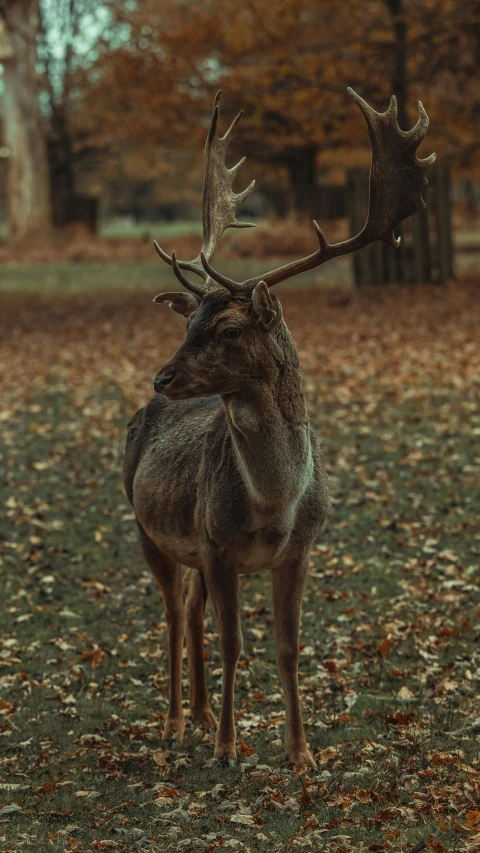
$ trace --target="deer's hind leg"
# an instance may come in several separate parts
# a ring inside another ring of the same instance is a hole
[[[285,746],[287,759],[298,768],[315,767],[315,762],[310,752],[305,738],[301,713],[298,682],[299,634],[302,598],[308,571],[307,554],[297,561],[287,562],[282,566],[272,571],[273,605],[274,603],[276,657],[285,697],[286,713]]]
[[[207,592],[204,578],[200,572],[192,569],[188,571],[184,581],[184,591],[186,614],[187,651],[189,670],[190,692],[190,707],[194,726],[207,730],[216,728],[216,721],[210,706],[205,676],[204,657],[204,613],[207,597]]]
[[[140,527],[140,541],[145,558],[162,591],[165,604],[168,638],[169,660],[169,705],[162,738],[182,740],[184,733],[184,716],[182,706],[182,662],[186,623],[185,607],[182,589],[182,576],[180,564],[171,559],[161,552]]]

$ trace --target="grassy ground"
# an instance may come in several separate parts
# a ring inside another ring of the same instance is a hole
[[[84,293],[102,291],[106,293],[135,292],[152,297],[163,290],[172,289],[172,275],[171,268],[158,259],[152,249],[150,253],[153,257],[151,261],[125,261],[117,263],[100,261],[73,263],[9,264],[0,265],[0,293],[11,292],[13,279],[16,291],[56,294]],[[297,288],[302,285],[350,284],[350,263],[348,258],[339,258],[332,261],[330,267],[321,267],[313,273],[304,273],[293,281],[285,283],[284,289]],[[222,273],[241,281],[282,265],[289,260],[284,258],[272,258],[267,261],[243,260],[224,260],[221,265]],[[178,286],[173,278],[174,289]]]
[[[268,577],[260,575],[242,580],[244,649],[237,680],[236,706],[240,754],[238,767],[226,770],[212,763],[212,739],[188,728],[184,744],[166,749],[159,738],[168,701],[164,609],[139,552],[133,515],[122,491],[120,472],[126,420],[148,396],[150,379],[183,336],[182,320],[122,289],[115,295],[41,295],[16,293],[2,294],[4,323],[0,354],[3,369],[0,532],[3,605],[0,648],[0,851],[22,851],[261,851],[313,850],[322,851],[480,851],[479,553],[480,437],[478,327],[480,303],[474,288],[391,291],[341,307],[328,305],[317,290],[284,293],[285,314],[300,348],[313,424],[321,437],[331,477],[333,512],[328,531],[313,551],[302,626],[301,685],[307,736],[318,762],[317,771],[299,775],[284,765],[282,743],[284,706],[274,661],[272,614]],[[218,710],[221,688],[220,661],[212,615],[207,611],[207,663],[213,708]]]

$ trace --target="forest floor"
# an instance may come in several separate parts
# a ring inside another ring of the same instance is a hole
[[[480,497],[480,288],[473,281],[442,288],[389,288],[355,296],[346,304],[336,304],[319,289],[288,290],[282,293],[285,316],[298,345],[313,425],[319,434],[329,471],[333,505],[328,529],[313,549],[301,631],[300,685],[307,735],[318,769],[300,774],[285,765],[283,747],[284,705],[274,660],[272,609],[268,575],[249,576],[241,582],[244,646],[235,693],[240,761],[232,770],[212,761],[212,739],[187,726],[185,742],[170,749],[160,739],[167,702],[166,637],[163,605],[140,553],[132,510],[122,490],[121,463],[127,420],[150,397],[151,379],[182,339],[184,321],[143,294],[115,288],[115,274],[105,266],[108,286],[67,294],[54,286],[3,290],[0,359],[2,378],[0,477],[1,632],[0,647],[0,851],[63,851],[269,851],[311,850],[344,853],[480,852],[480,527],[478,509]],[[212,613],[207,608],[206,655],[212,706],[218,712],[221,687],[220,661]]]

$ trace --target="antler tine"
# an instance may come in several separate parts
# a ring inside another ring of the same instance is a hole
[[[158,243],[154,239],[154,247],[156,251],[162,260],[171,265],[172,264],[172,260],[170,256],[160,247]]]
[[[421,101],[418,101],[418,105],[419,117],[416,124],[411,130],[406,133],[411,143],[415,148],[415,150],[424,138],[427,132],[429,125],[429,119]]]
[[[201,257],[201,261],[205,271],[212,280],[229,290],[234,296],[239,292],[239,284],[215,270],[209,263],[203,252],[201,252],[200,257]]]
[[[414,128],[405,132],[398,127],[396,99],[393,95],[386,113],[378,113],[352,89],[348,88],[348,92],[361,110],[367,123],[372,149],[369,208],[365,226],[356,236],[336,244],[329,244],[317,223],[314,223],[319,242],[319,250],[304,258],[290,263],[279,268],[237,284],[237,292],[250,292],[262,279],[270,287],[303,272],[313,269],[332,258],[353,252],[377,240],[381,240],[393,247],[399,247],[400,241],[395,238],[394,229],[399,222],[425,207],[421,192],[427,182],[425,171],[435,160],[435,153],[424,159],[417,158],[415,153],[428,128],[428,116],[419,101],[419,118]],[[209,267],[209,274],[213,279],[214,271]]]
[[[313,224],[316,231],[319,242],[319,252],[326,252],[330,247],[321,228],[315,220],[313,220]]]
[[[244,156],[243,156],[238,163],[229,169],[230,173],[235,176],[241,167],[246,161],[246,157]]]
[[[238,200],[237,205],[238,207],[245,200],[250,196],[254,189],[256,183],[254,178],[247,188],[241,192],[235,195],[236,199]],[[235,217],[233,225],[234,227],[243,228],[255,227],[255,223],[247,222],[239,222]],[[234,169],[230,169],[230,173],[232,173]]]
[[[243,110],[240,110],[223,136],[219,138],[222,143],[224,143],[225,151],[230,142],[233,137],[235,130],[239,122],[243,115]],[[218,94],[217,107],[219,110],[219,102],[221,93],[221,89]]]
[[[213,106],[212,117],[210,122],[209,129],[206,142],[207,147],[213,140],[215,136],[217,128],[219,115],[219,105],[221,94],[221,89],[216,94],[214,100]]]
[[[196,261],[186,262],[177,262],[177,267],[180,267],[180,263],[182,269],[193,272],[200,276],[205,280],[206,276],[205,272],[201,266]],[[154,247],[160,258],[173,267],[173,257],[175,253],[173,251],[171,256],[160,247],[156,240],[154,242]],[[201,285],[194,285],[198,289]],[[197,290],[193,291],[197,293]]]
[[[172,252],[171,260],[173,271],[177,279],[189,290],[193,293],[201,297],[203,297],[207,291],[207,287],[189,281],[183,274],[177,261],[175,251]]]

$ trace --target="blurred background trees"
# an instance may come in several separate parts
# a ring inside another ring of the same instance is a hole
[[[4,161],[9,161],[8,206],[11,238],[81,221],[94,232],[98,211],[129,214],[136,219],[186,217],[201,195],[201,150],[215,90],[224,88],[222,121],[227,122],[241,106],[245,112],[238,136],[238,148],[250,158],[242,173],[247,182],[254,174],[259,192],[251,215],[271,213],[281,216],[333,218],[345,216],[346,169],[369,166],[369,145],[363,121],[345,93],[350,84],[379,110],[385,109],[392,91],[398,96],[400,126],[407,128],[416,121],[416,102],[421,96],[431,119],[427,153],[436,149],[440,162],[450,164],[472,214],[476,206],[480,112],[480,2],[476,0],[352,0],[344,5],[332,0],[277,0],[274,7],[266,0],[239,4],[231,0],[103,0],[2,0],[3,125]]]
[[[77,188],[82,181],[82,174],[88,174],[90,156],[97,153],[86,128],[72,121],[83,96],[77,84],[77,79],[82,68],[97,63],[107,38],[110,49],[114,46],[114,36],[107,7],[92,0],[41,0],[39,5],[40,19],[40,29],[38,37],[38,65],[41,82],[41,101],[48,137],[48,166],[51,201],[51,218],[53,227],[62,227],[75,221],[77,217],[92,227],[95,219],[95,196],[82,195]]]
[[[3,81],[4,85],[3,106],[4,143],[3,152],[9,156],[7,189],[8,211],[11,238],[15,239],[30,235],[40,236],[47,234],[50,223],[50,207],[45,124],[42,117],[40,99],[40,82],[37,72],[37,44],[40,28],[39,6],[30,0],[6,0],[1,4],[0,57],[3,64]]]

